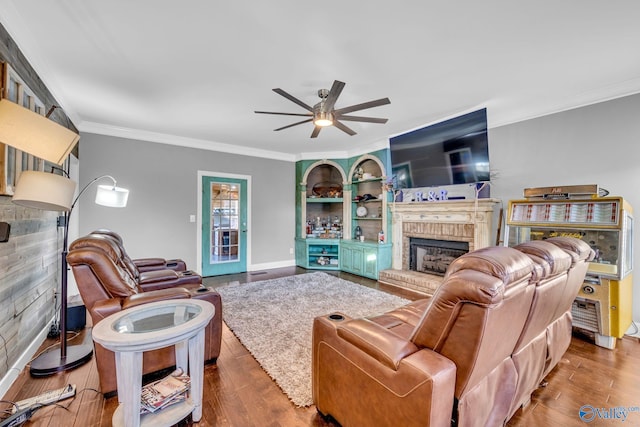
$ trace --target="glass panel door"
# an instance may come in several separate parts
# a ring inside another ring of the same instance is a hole
[[[246,180],[217,177],[203,177],[203,198],[202,202],[203,210],[203,249],[203,276],[208,276],[246,272],[246,235],[247,225],[246,202],[247,184]]]

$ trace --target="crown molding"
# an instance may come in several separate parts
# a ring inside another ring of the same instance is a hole
[[[296,156],[292,154],[239,146],[223,143],[199,139],[134,129],[84,121],[80,124],[78,128],[80,132],[97,134],[165,144],[198,149],[255,157],[286,161],[292,162],[296,161]]]

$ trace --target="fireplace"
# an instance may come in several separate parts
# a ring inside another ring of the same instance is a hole
[[[409,270],[443,276],[448,266],[453,260],[469,251],[469,242],[409,237]]]
[[[414,202],[390,203],[393,224],[391,236],[392,245],[392,268],[379,271],[379,281],[384,284],[397,287],[423,295],[432,295],[441,284],[446,267],[443,258],[454,258],[470,251],[496,244],[497,214],[500,208],[500,201],[495,199],[478,199],[476,200],[455,200],[431,202]],[[413,254],[419,261],[411,268],[410,239],[424,239],[428,242],[445,241],[448,247],[437,246],[429,253]],[[432,258],[425,267],[424,257]],[[424,271],[426,266],[434,271]]]

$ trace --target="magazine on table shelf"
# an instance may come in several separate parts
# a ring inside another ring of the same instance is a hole
[[[186,399],[186,393],[190,387],[190,379],[188,375],[185,375],[181,369],[177,369],[169,375],[163,378],[143,386],[141,393],[141,414],[158,411],[158,410],[168,406],[182,401]]]

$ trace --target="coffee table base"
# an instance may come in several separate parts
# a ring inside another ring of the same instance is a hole
[[[156,427],[160,425],[172,425],[176,424],[191,414],[195,407],[190,398],[189,399],[162,409],[154,413],[145,414],[140,417],[140,427],[151,426]],[[116,427],[125,426],[124,409],[123,405],[119,405],[112,417],[112,425]]]

